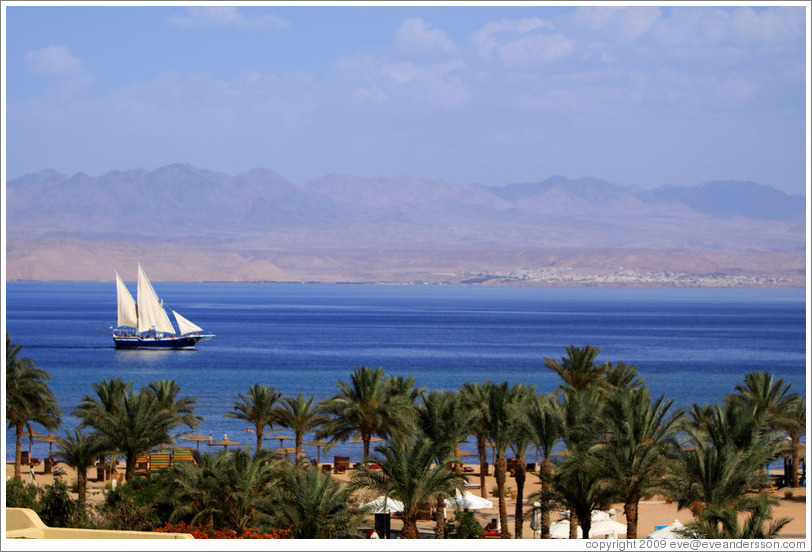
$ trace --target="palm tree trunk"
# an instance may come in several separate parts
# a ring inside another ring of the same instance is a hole
[[[370,442],[372,437],[371,432],[372,431],[364,430],[362,432],[363,447],[364,451],[363,456],[363,462],[365,465],[366,460],[369,455]]]
[[[589,533],[591,529],[591,511],[587,509],[584,509],[582,504],[581,514],[578,518],[582,532],[582,539],[589,539]]]
[[[582,522],[581,520],[582,535],[584,539],[590,539],[589,535],[591,528],[591,512],[590,515],[586,517]]]
[[[541,490],[542,488],[542,500],[540,500],[541,510],[541,532],[540,537],[543,539],[550,539],[550,526],[551,522],[550,517],[550,511],[548,507],[548,498],[550,490],[549,477],[551,473],[551,464],[549,457],[545,456],[540,467],[542,475]]]
[[[637,501],[624,504],[624,513],[626,518],[627,528],[627,539],[637,539],[638,517],[638,505]]]
[[[798,439],[793,436],[792,443],[792,462],[791,485],[794,489],[800,487],[799,468],[801,444]]]
[[[82,503],[86,502],[87,476],[87,468],[82,469],[78,470],[77,477],[78,496],[78,500]]]
[[[262,428],[258,423],[255,430],[256,436],[256,452],[262,451],[262,443],[264,435],[263,426]]]
[[[136,454],[131,454],[125,453],[125,460],[126,464],[125,471],[125,480],[128,481],[132,480],[134,478],[135,472]]]
[[[506,468],[506,460],[502,452],[498,452],[495,464],[495,477],[497,485],[501,531],[501,538],[505,539],[510,538],[509,533],[507,510],[507,506],[505,498]]]
[[[523,539],[523,527],[524,501],[523,490],[526,478],[526,466],[524,458],[520,458],[516,467],[515,479],[517,485],[516,504],[514,518],[514,538],[519,539]]]
[[[437,495],[437,516],[435,530],[435,535],[436,539],[444,539],[445,520],[444,505],[444,497],[441,495]]]
[[[303,433],[297,431],[295,434],[295,457],[297,461],[301,457],[302,453]]]
[[[569,527],[569,539],[577,539],[577,529],[579,525],[578,518],[574,511],[575,510],[570,506]]]
[[[15,454],[14,477],[16,479],[22,481],[22,466],[21,462],[22,442],[23,422],[17,422],[15,425],[16,433]]]
[[[480,489],[482,498],[487,498],[488,494],[486,486],[486,468],[487,462],[485,441],[485,437],[482,433],[477,436],[477,447],[479,455],[480,465]]]
[[[412,518],[407,519],[404,516],[403,521],[403,528],[401,534],[401,538],[410,539],[419,539],[419,533],[417,527],[416,520]]]

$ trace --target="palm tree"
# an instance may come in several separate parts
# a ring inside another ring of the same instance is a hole
[[[179,425],[184,425],[190,428],[198,427],[204,418],[194,415],[194,406],[198,400],[194,397],[178,397],[181,387],[173,380],[158,380],[151,383],[141,391],[151,393],[154,397],[157,407],[163,409],[177,420]]]
[[[373,369],[364,366],[353,369],[350,383],[342,381],[336,382],[340,392],[320,405],[321,412],[331,417],[316,434],[317,439],[329,437],[331,442],[344,441],[359,434],[363,442],[364,460],[369,454],[371,438],[376,435],[383,438],[405,435],[410,429],[413,418],[413,408],[408,397],[401,394],[389,394],[391,388],[386,384],[385,373],[382,368]]]
[[[436,452],[435,460],[438,465],[446,463],[453,458],[455,463],[458,461],[457,448],[467,431],[471,417],[471,412],[464,408],[461,395],[451,391],[433,391],[422,395],[422,402],[416,406],[417,425],[422,435],[430,440],[435,444]],[[441,493],[436,496],[438,516],[436,521],[435,536],[439,539],[444,538],[445,531],[444,497]]]
[[[602,507],[608,499],[608,495],[598,476],[583,469],[589,458],[590,449],[597,444],[605,431],[603,391],[599,386],[591,385],[580,388],[567,387],[563,389],[563,399],[561,404],[562,438],[567,450],[564,461],[558,465],[551,481],[553,491],[562,502],[570,508],[570,536],[575,539],[577,535],[576,520],[580,525],[584,535],[588,537],[591,524],[591,510]]]
[[[35,422],[50,430],[56,430],[61,422],[61,413],[55,397],[47,383],[51,374],[38,368],[32,359],[19,356],[22,345],[12,343],[8,332],[6,338],[6,417],[9,427],[14,427],[16,433],[14,478],[22,481],[22,440],[23,432],[26,427],[31,430],[30,423]]]
[[[606,380],[606,366],[597,364],[595,360],[602,349],[588,345],[581,347],[571,345],[566,347],[567,356],[557,360],[550,357],[544,357],[545,366],[558,374],[563,381],[559,391],[567,387],[575,389],[582,390],[594,385],[602,385]]]
[[[265,426],[272,428],[276,413],[275,405],[282,395],[272,387],[255,383],[250,386],[246,395],[238,393],[239,401],[234,402],[233,410],[225,412],[224,417],[240,419],[254,425],[256,440],[256,452],[261,452]]]
[[[730,394],[725,397],[726,403],[753,408],[757,417],[766,416],[766,423],[769,428],[778,429],[784,408],[795,399],[789,392],[791,384],[785,382],[781,379],[776,380],[774,376],[767,372],[749,372],[744,377],[744,384],[737,384],[735,388],[737,393]]]
[[[569,508],[570,514],[570,539],[577,539],[577,529],[580,524],[584,538],[589,538],[591,527],[591,515],[593,510],[607,508],[614,498],[612,491],[605,485],[601,479],[583,468],[590,462],[589,453],[581,450],[568,451],[564,461],[558,465],[552,479],[552,487],[559,500]]]
[[[562,437],[562,414],[558,404],[551,395],[536,395],[520,419],[523,426],[530,435],[531,440],[541,449],[542,461],[538,476],[541,483],[541,490],[528,498],[540,502],[540,513],[541,521],[540,538],[545,539],[550,539],[550,509],[553,496],[550,489],[550,483],[552,476],[552,466],[551,457],[554,447]]]
[[[740,511],[753,507],[753,495],[747,493],[767,488],[765,465],[781,451],[781,437],[778,433],[765,431],[765,418],[755,418],[753,409],[732,404],[723,407],[716,405],[706,408],[695,407],[689,412],[693,419],[683,425],[683,430],[688,437],[690,446],[679,454],[673,475],[666,480],[666,491],[679,508],[689,508],[697,520],[708,507],[711,512],[729,509]]]
[[[787,432],[791,441],[791,464],[790,471],[792,479],[791,484],[795,488],[799,485],[798,472],[798,464],[802,444],[800,440],[805,427],[805,416],[804,397],[797,393],[790,393],[791,385],[767,372],[750,372],[744,376],[744,384],[737,384],[735,388],[737,393],[727,395],[725,399],[727,403],[754,409],[756,417],[764,416],[767,429]]]
[[[675,439],[681,414],[668,415],[673,401],[666,401],[664,395],[652,403],[647,386],[639,389],[621,388],[608,396],[606,413],[609,424],[609,436],[593,450],[590,467],[624,503],[624,511],[627,522],[627,539],[637,538],[638,506],[642,499],[651,497],[662,490],[661,480],[669,473],[667,458],[672,458],[679,447]]]
[[[372,460],[381,467],[375,470],[364,464],[353,473],[351,485],[353,489],[368,488],[384,493],[388,497],[394,498],[402,502],[404,507],[402,514],[403,525],[402,538],[419,538],[416,522],[421,506],[440,494],[446,497],[452,496],[455,491],[463,492],[465,477],[450,469],[452,462],[434,464],[437,454],[434,443],[427,439],[423,438],[413,443],[395,440],[376,447],[377,455],[372,455]]]
[[[487,387],[476,382],[465,382],[461,390],[464,407],[471,413],[470,429],[471,433],[475,436],[476,440],[480,466],[479,479],[480,477],[480,490],[481,496],[486,498],[488,494],[486,485],[487,461],[486,449],[487,433],[486,421],[484,415],[484,406],[486,403],[487,391]]]
[[[800,486],[798,467],[801,453],[804,449],[804,445],[800,439],[805,435],[806,425],[806,409],[803,400],[799,396],[799,400],[792,401],[782,419],[782,428],[786,430],[789,437],[791,449],[791,479],[790,484],[794,489]]]
[[[79,405],[71,414],[81,420],[77,428],[92,427],[103,438],[104,446],[109,450],[119,450],[124,454],[126,461],[125,477],[129,481],[134,475],[136,457],[156,446],[170,443],[169,431],[184,423],[191,428],[198,424],[197,417],[187,411],[188,403],[181,402],[177,408],[164,400],[159,400],[153,388],[143,387],[137,395],[131,388],[132,382],[125,383],[119,378],[92,384],[97,397],[84,395]]]
[[[517,384],[511,390],[511,401],[508,407],[508,414],[514,422],[512,428],[513,432],[510,445],[515,457],[514,475],[517,487],[514,515],[514,538],[519,539],[523,538],[524,506],[524,487],[526,479],[526,457],[529,446],[532,442],[532,435],[522,422],[523,416],[533,403],[535,398],[535,388]]]
[[[305,399],[301,393],[297,393],[295,398],[289,395],[283,398],[280,405],[274,410],[276,423],[281,427],[289,428],[294,431],[295,441],[295,455],[297,459],[301,456],[303,438],[305,433],[312,431],[328,421],[330,419],[319,412],[318,408],[314,405],[315,395],[312,395],[309,399]]]
[[[506,475],[506,462],[505,453],[513,438],[516,421],[512,415],[509,407],[515,394],[504,381],[498,384],[486,382],[487,396],[483,411],[484,424],[487,429],[487,435],[493,443],[496,458],[494,471],[497,487],[499,506],[500,522],[502,530],[502,538],[510,538],[505,495]]]
[[[172,483],[169,488],[172,508],[171,521],[190,517],[192,523],[211,523],[215,529],[226,528],[234,529],[241,536],[247,529],[261,524],[268,516],[264,513],[270,510],[269,492],[277,480],[276,463],[269,463],[267,454],[262,450],[252,457],[246,448],[232,453],[206,454],[200,456],[199,465],[189,464],[180,466],[172,472]]]
[[[636,366],[620,362],[614,365],[607,361],[603,366],[605,380],[604,387],[608,392],[621,389],[641,389],[645,384],[644,378],[640,377]]]
[[[87,479],[87,470],[93,465],[100,455],[105,454],[108,450],[99,435],[94,433],[87,434],[75,428],[73,434],[66,432],[66,439],[57,443],[59,459],[77,471],[78,500],[84,503],[86,499]]]
[[[757,496],[752,506],[746,509],[749,513],[743,524],[739,523],[737,511],[731,508],[706,508],[699,519],[687,524],[682,531],[693,538],[722,539],[771,539],[776,538],[781,529],[792,520],[788,517],[779,518],[765,527],[766,522],[772,519],[771,507],[778,503],[776,499],[766,492],[761,492]]]
[[[351,491],[349,486],[342,484],[320,470],[309,466],[288,464],[284,469],[278,481],[271,489],[269,497],[271,507],[266,510],[275,527],[290,527],[292,538],[301,539],[329,539],[353,537],[364,518],[364,511],[355,511],[347,506]]]

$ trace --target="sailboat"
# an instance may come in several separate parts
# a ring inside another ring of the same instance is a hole
[[[175,330],[169,317],[140,264],[139,263],[137,289],[138,304],[133,298],[119,274],[115,271],[117,291],[117,324],[113,331],[113,338],[116,348],[127,349],[164,349],[193,348],[197,343],[209,340],[215,337],[176,312],[172,310],[179,331]]]

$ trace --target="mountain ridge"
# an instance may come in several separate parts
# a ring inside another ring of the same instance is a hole
[[[769,273],[769,254],[788,252],[803,260],[805,241],[805,200],[753,182],[717,181],[686,187],[645,188],[611,183],[595,178],[570,179],[557,175],[545,180],[494,187],[404,175],[369,177],[332,173],[296,185],[270,169],[255,168],[235,176],[177,163],[151,170],[111,171],[95,178],[80,172],[70,177],[48,169],[7,182],[7,239],[16,255],[21,240],[29,240],[28,247],[45,247],[47,240],[69,240],[75,255],[79,244],[118,244],[125,248],[172,246],[186,249],[204,260],[208,254],[239,255],[226,263],[246,278],[269,276],[284,281],[320,279],[319,266],[330,281],[377,280],[374,269],[355,270],[365,254],[379,262],[380,280],[420,279],[420,273],[403,269],[396,276],[387,264],[411,264],[399,254],[385,255],[387,251],[412,251],[419,266],[424,258],[442,264],[437,252],[467,251],[459,268],[468,275],[490,270],[511,271],[507,264],[494,265],[486,251],[584,251],[639,250],[668,264],[664,251],[691,251],[708,266],[714,264],[707,252],[731,254],[741,260],[747,255],[747,274]],[[12,264],[22,259],[9,254],[9,277],[26,273],[57,276],[66,265],[43,253],[37,261],[43,269],[25,271]],[[259,270],[237,269],[260,259],[273,265]],[[424,279],[435,281],[431,266],[423,266]],[[753,255],[764,257],[763,268],[756,270]],[[691,274],[702,274],[701,266],[690,266]],[[720,269],[735,274],[739,268],[731,265]],[[344,260],[333,253],[345,252]],[[527,266],[512,268],[535,271]]]

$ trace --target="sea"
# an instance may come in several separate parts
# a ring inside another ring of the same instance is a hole
[[[807,387],[807,310],[805,289],[719,288],[654,288],[228,283],[152,283],[166,305],[217,336],[191,350],[151,351],[116,350],[109,334],[116,317],[115,283],[35,282],[6,282],[6,330],[14,342],[23,345],[22,353],[51,375],[49,384],[64,414],[60,436],[79,422],[70,414],[85,395],[93,395],[92,383],[116,377],[132,383],[135,389],[161,379],[174,379],[181,387],[181,395],[196,397],[195,412],[205,419],[194,432],[244,443],[253,449],[256,440],[247,423],[222,416],[253,383],[266,384],[285,394],[314,395],[320,400],[336,394],[338,380],[348,381],[355,366],[382,367],[388,375],[413,376],[418,387],[457,390],[466,382],[503,381],[535,385],[538,392],[550,393],[560,385],[559,377],[544,365],[544,357],[562,358],[568,345],[600,347],[598,360],[634,364],[655,397],[664,394],[679,408],[720,402],[751,371],[768,371],[805,395]],[[306,449],[307,454],[326,463],[335,455],[350,456],[353,462],[362,460],[362,445],[346,443],[327,451]],[[14,431],[6,429],[6,460],[14,459]],[[32,456],[46,456],[48,444],[34,442]],[[266,441],[263,448],[279,446],[279,441]],[[462,449],[474,452],[473,443],[464,443]],[[201,452],[219,450],[202,445]],[[275,428],[270,434],[291,432]]]

